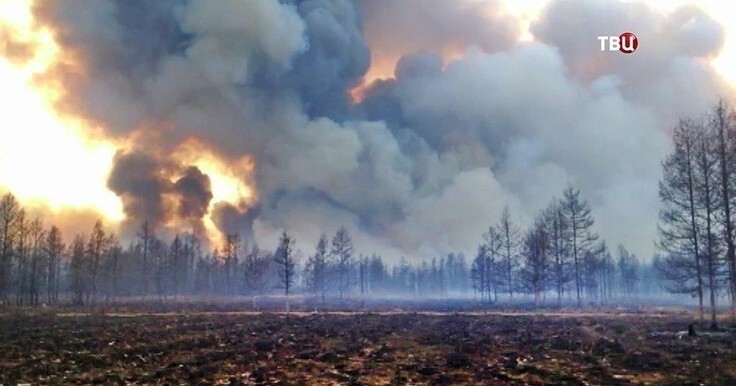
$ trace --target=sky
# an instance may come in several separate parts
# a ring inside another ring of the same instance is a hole
[[[0,105],[7,124],[0,131],[0,191],[12,191],[33,213],[65,226],[68,234],[88,230],[96,217],[128,239],[147,220],[165,237],[179,231],[195,232],[216,245],[225,233],[240,233],[249,244],[273,249],[282,230],[293,232],[304,255],[312,252],[321,233],[332,234],[343,225],[351,232],[358,252],[414,261],[460,251],[471,257],[489,226],[497,222],[506,206],[520,226],[526,226],[570,184],[578,186],[596,218],[595,227],[613,251],[618,243],[645,259],[656,252],[659,164],[671,150],[670,132],[680,117],[702,117],[719,97],[733,100],[736,48],[726,2],[562,0],[551,1],[469,0],[434,2],[419,1],[311,0],[292,2],[164,0],[154,2],[117,0],[44,2],[0,0],[0,83]],[[626,30],[637,34],[640,47],[632,55],[600,51],[599,35],[618,35]]]

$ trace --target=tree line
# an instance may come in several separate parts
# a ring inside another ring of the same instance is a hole
[[[296,292],[311,294],[320,299],[389,294],[422,295],[460,293],[468,290],[468,270],[463,254],[453,254],[414,266],[402,258],[398,264],[390,266],[378,255],[367,256],[356,254],[351,237],[346,228],[340,228],[331,239],[322,234],[313,254],[305,258],[302,251],[296,250],[296,240],[288,231],[283,232],[274,251],[264,250],[235,234],[225,235],[219,245],[206,252],[202,239],[191,233],[173,234],[167,242],[147,221],[143,223],[130,243],[123,247],[117,236],[97,220],[89,234],[77,234],[66,246],[61,230],[55,226],[46,227],[40,218],[31,218],[15,197],[9,193],[0,198],[0,304],[33,305],[58,303],[64,301],[79,304],[113,301],[119,297],[144,297],[163,298],[184,295],[246,295],[256,297],[266,294],[282,293],[288,296]]]
[[[706,301],[712,327],[717,328],[716,317],[719,297],[730,297],[732,313],[736,314],[736,252],[734,248],[734,206],[736,194],[736,115],[724,100],[719,100],[703,118],[682,118],[673,133],[674,150],[662,164],[663,175],[659,185],[659,195],[663,206],[659,217],[659,239],[657,244],[663,255],[655,259],[656,266],[664,279],[664,286],[670,292],[687,294],[697,298],[701,323],[706,311]]]
[[[513,301],[521,295],[539,304],[568,302],[581,306],[586,302],[599,302],[662,289],[672,293],[690,295],[697,300],[701,321],[708,308],[712,326],[717,328],[716,317],[719,299],[728,298],[736,315],[736,254],[733,211],[736,193],[736,113],[722,100],[700,119],[682,118],[673,132],[673,150],[662,163],[663,174],[658,186],[661,206],[656,244],[661,253],[645,264],[620,245],[613,252],[594,230],[595,221],[589,205],[576,187],[570,186],[538,213],[527,230],[517,226],[507,207],[500,219],[483,234],[475,256],[468,263],[462,253],[453,253],[411,264],[404,258],[390,265],[380,255],[359,255],[346,228],[340,228],[330,237],[323,234],[313,248],[298,249],[294,236],[284,230],[274,251],[265,250],[237,234],[226,234],[217,246],[208,246],[196,235],[188,232],[162,236],[149,222],[142,223],[134,238],[126,246],[98,220],[89,234],[75,235],[67,246],[61,230],[29,215],[10,192],[0,199],[0,304],[34,305],[60,302],[93,303],[123,296],[164,297],[196,294],[256,296],[273,293],[292,294],[297,292],[309,294],[318,299],[381,295],[452,296],[472,292],[483,302]]]
[[[254,307],[259,296],[269,294],[291,295],[298,292],[318,300],[391,296],[463,297],[471,290],[484,302],[513,301],[516,293],[533,296],[538,304],[555,294],[558,303],[568,296],[580,303],[585,296],[598,300],[638,292],[637,284],[647,268],[621,246],[616,262],[592,229],[593,221],[588,204],[581,199],[579,190],[569,187],[561,200],[557,200],[541,213],[530,229],[522,233],[506,209],[498,225],[492,226],[484,235],[476,257],[469,263],[462,253],[452,253],[412,264],[403,258],[391,265],[379,255],[358,254],[347,228],[341,227],[330,237],[323,233],[311,252],[297,249],[294,235],[284,230],[274,251],[262,249],[237,234],[226,234],[220,243],[209,250],[201,239],[191,233],[168,234],[168,241],[147,222],[141,224],[133,239],[124,247],[118,238],[98,220],[88,234],[77,234],[66,246],[61,230],[55,226],[45,226],[40,218],[31,218],[12,194],[6,194],[0,201],[0,303],[27,305],[52,304],[62,301],[80,304],[114,301],[117,297],[138,297],[158,299],[188,295],[244,295],[253,297]]]
[[[489,303],[498,302],[501,297],[512,301],[516,292],[531,296],[537,305],[547,302],[549,296],[558,306],[568,299],[581,307],[584,301],[604,302],[616,298],[634,297],[645,289],[639,285],[642,278],[652,276],[651,268],[642,262],[622,246],[618,246],[615,259],[607,245],[593,229],[594,221],[588,202],[581,198],[580,190],[570,185],[564,191],[562,199],[555,199],[543,210],[539,212],[529,229],[523,230],[513,222],[509,209],[505,209],[498,224],[490,226],[478,248],[470,272],[473,290],[481,300]]]

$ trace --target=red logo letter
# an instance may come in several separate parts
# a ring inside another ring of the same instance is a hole
[[[624,32],[619,36],[620,44],[619,51],[625,54],[631,54],[637,49],[638,45],[638,39],[633,33],[629,32]]]

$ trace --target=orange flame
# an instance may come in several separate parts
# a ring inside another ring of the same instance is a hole
[[[247,181],[251,178],[255,164],[251,157],[245,156],[235,160],[227,161],[214,152],[202,142],[194,138],[190,138],[185,141],[174,151],[173,158],[183,164],[194,165],[210,178],[211,187],[213,196],[208,209],[210,214],[217,203],[226,202],[243,211],[255,202],[256,198],[254,191]],[[204,222],[209,240],[219,240],[219,233],[211,217],[205,215]]]
[[[55,40],[51,30],[36,23],[32,14],[30,1],[2,0],[0,4],[0,27],[16,46],[5,49],[0,61],[0,104],[3,108],[4,127],[0,131],[0,187],[13,192],[22,202],[41,203],[55,210],[67,207],[94,209],[109,219],[116,221],[123,218],[122,206],[119,199],[104,186],[117,145],[112,141],[93,138],[86,130],[82,121],[73,117],[63,116],[55,111],[53,106],[63,93],[54,83],[43,78],[60,58],[60,49]],[[13,60],[12,54],[19,47],[24,47],[28,57]]]
[[[347,92],[353,104],[357,104],[363,101],[366,97],[366,93],[374,82],[381,80],[390,80],[395,79],[395,70],[398,63],[401,58],[400,54],[377,54],[378,50],[374,49],[371,53],[371,65],[358,84],[348,90]],[[439,54],[445,66],[449,63],[462,57],[465,51],[465,46],[449,46],[443,48]]]
[[[93,127],[81,117],[59,112],[54,107],[66,93],[58,80],[53,78],[53,70],[57,65],[75,63],[74,58],[66,57],[55,39],[54,30],[37,22],[32,11],[34,3],[30,0],[0,0],[0,36],[7,41],[0,45],[0,102],[4,122],[0,130],[0,190],[13,192],[23,204],[47,207],[57,213],[70,209],[90,209],[98,213],[110,223],[118,223],[125,218],[120,198],[105,186],[117,150],[132,147],[136,139],[136,135],[121,139],[108,138],[100,134],[103,128]],[[182,164],[195,165],[210,178],[214,203],[225,201],[242,208],[255,200],[253,189],[247,184],[255,164],[251,158],[244,157],[233,162],[226,161],[201,141],[190,139],[181,144],[172,156]],[[210,238],[215,237],[216,229],[210,218],[204,221]]]

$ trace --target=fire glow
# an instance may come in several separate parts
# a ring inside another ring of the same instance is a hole
[[[87,209],[95,211],[108,223],[119,223],[125,216],[121,200],[106,185],[116,151],[132,146],[129,138],[117,139],[104,136],[102,128],[94,127],[80,117],[58,112],[54,106],[66,92],[53,77],[53,68],[60,63],[74,63],[73,58],[66,57],[55,40],[53,30],[38,23],[34,17],[32,1],[0,0],[0,34],[6,42],[0,48],[0,105],[4,107],[2,113],[5,122],[0,130],[0,191],[13,193],[24,204],[46,207],[54,211],[66,209]],[[223,160],[214,151],[194,140],[186,140],[172,156],[181,162],[196,166],[210,178],[213,198],[210,206],[223,201],[241,208],[253,199],[252,189],[245,182],[253,167],[253,161],[247,158],[233,162]],[[210,237],[217,233],[213,222],[207,217],[204,222]]]

